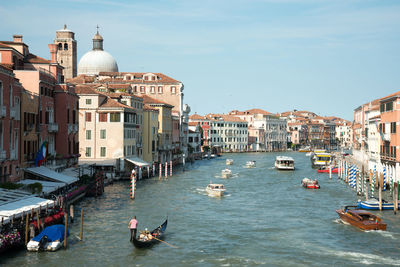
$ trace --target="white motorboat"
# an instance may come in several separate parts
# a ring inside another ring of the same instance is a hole
[[[231,177],[232,173],[233,172],[229,169],[227,168],[223,170],[222,169],[221,176],[223,178],[227,178]]]
[[[246,164],[246,168],[255,168],[256,166],[256,162],[254,161],[247,161]]]
[[[28,242],[27,246],[27,250],[30,251],[37,251],[41,250],[46,251],[55,251],[62,247],[64,243],[64,238],[65,230],[64,225],[53,225],[47,227],[38,235]],[[67,236],[69,235],[69,231],[67,229]]]
[[[309,157],[310,156],[314,153],[310,152],[307,152],[305,155]]]
[[[224,195],[225,190],[226,190],[223,184],[214,184],[210,183],[206,188],[206,192],[207,192],[209,196],[215,196],[219,197]]]
[[[294,170],[295,168],[294,163],[294,159],[290,157],[284,156],[277,156],[275,162],[275,168],[279,170]]]
[[[226,165],[233,165],[233,159],[226,159]]]

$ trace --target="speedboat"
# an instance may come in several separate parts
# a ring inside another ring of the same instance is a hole
[[[377,199],[373,198],[365,201],[358,201],[357,203],[357,207],[361,209],[374,210],[379,210],[379,202]],[[394,204],[395,203],[391,202],[390,203],[383,200],[382,201],[382,210],[393,210],[394,208]],[[400,208],[400,203],[398,205]]]
[[[345,223],[350,224],[363,230],[386,230],[386,223],[383,223],[381,219],[375,215],[369,212],[359,209],[355,206],[346,206],[344,209],[336,210],[341,220]],[[354,208],[356,209],[349,209]]]
[[[298,151],[299,152],[311,152],[312,151],[311,148],[307,146],[307,147],[300,148]]]
[[[246,166],[244,167],[249,168],[255,168],[256,166],[256,162],[254,161],[247,161],[246,164]]]
[[[330,153],[320,152],[314,152],[310,159],[311,159],[312,166],[313,168],[317,168],[325,166],[329,166],[332,160],[332,156]]]
[[[294,159],[290,157],[282,156],[277,156],[275,162],[275,168],[279,170],[293,170],[295,169],[294,164]]]
[[[37,251],[41,250],[46,251],[55,251],[62,247],[64,242],[65,229],[64,225],[58,224],[46,227],[41,233],[28,242],[27,247],[27,251]],[[70,234],[67,228],[67,236]]]
[[[328,167],[321,167],[316,171],[319,173],[329,173],[329,167],[330,169],[329,165]],[[338,173],[338,167],[331,167],[331,172],[331,173],[336,174]]]
[[[221,174],[222,178],[227,178],[231,177],[232,173],[233,172],[229,169],[227,168],[223,170],[222,170]]]
[[[302,183],[302,186],[308,189],[320,189],[320,185],[319,185],[317,180],[312,180],[308,178],[304,178],[301,183]]]
[[[206,192],[207,192],[209,196],[215,196],[219,197],[224,195],[225,190],[226,190],[223,184],[214,184],[210,183],[206,188]]]
[[[226,165],[233,165],[233,159],[226,159]]]

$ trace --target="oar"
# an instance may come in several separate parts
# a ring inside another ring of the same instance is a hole
[[[166,244],[174,248],[179,248],[179,247],[172,245],[168,243],[153,236],[152,238],[153,238]]]

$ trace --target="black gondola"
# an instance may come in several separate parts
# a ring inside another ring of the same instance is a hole
[[[167,218],[164,223],[159,226],[150,232],[151,234],[154,238],[146,240],[141,240],[134,238],[133,241],[132,240],[134,246],[138,248],[147,248],[152,246],[156,243],[160,242],[159,239],[161,239],[167,227],[168,219],[169,218]]]

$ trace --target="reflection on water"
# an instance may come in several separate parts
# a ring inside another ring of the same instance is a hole
[[[365,232],[344,224],[339,220],[335,210],[346,204],[354,204],[357,200],[356,193],[335,176],[330,180],[328,174],[318,174],[310,166],[310,159],[303,153],[271,153],[229,154],[236,164],[229,166],[233,174],[229,179],[220,178],[221,169],[226,168],[225,157],[200,161],[186,165],[186,171],[175,170],[172,178],[158,180],[158,178],[138,181],[136,200],[129,200],[129,182],[119,182],[107,187],[104,196],[97,198],[88,198],[76,205],[76,215],[82,207],[85,211],[84,240],[80,241],[75,237],[79,235],[79,220],[72,226],[68,249],[52,253],[30,253],[20,251],[1,256],[0,263],[12,266],[154,266],[251,266],[263,265],[284,266],[321,266],[400,265],[399,249],[397,245],[400,234],[399,217],[390,212],[377,212],[388,225],[388,232]],[[156,245],[151,249],[135,249],[129,241],[128,221],[135,214],[139,220],[139,230],[145,228],[154,229],[168,216],[169,221],[164,241],[180,248],[174,248],[162,243]],[[296,171],[278,171],[273,168],[276,155],[289,155],[295,159]],[[211,179],[215,183],[223,183],[227,190],[223,197],[209,197],[204,190]],[[300,185],[303,177],[316,178],[321,185],[321,190],[307,190]],[[251,160],[257,161],[256,168],[244,168],[245,163]]]

